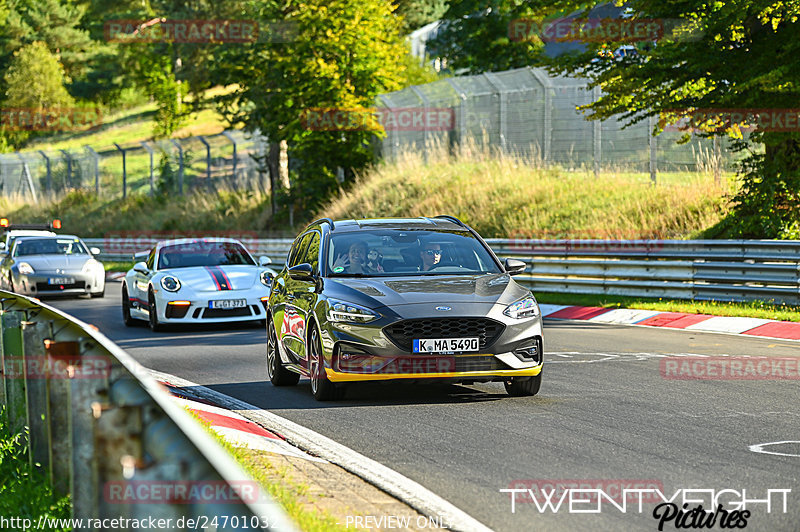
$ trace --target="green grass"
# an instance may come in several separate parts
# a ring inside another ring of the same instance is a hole
[[[588,170],[569,170],[559,167],[544,167],[541,161],[517,158],[476,148],[465,150],[454,157],[446,149],[433,147],[426,160],[420,153],[404,153],[394,162],[384,162],[364,173],[355,186],[321,210],[320,215],[335,218],[390,216],[427,216],[446,213],[456,215],[487,237],[530,238],[694,238],[722,219],[729,211],[727,196],[735,185],[728,174],[718,186],[711,173],[661,173],[657,186],[651,186],[648,174],[640,173],[607,171],[596,177]]]
[[[42,471],[31,468],[28,458],[25,434],[11,434],[5,409],[0,410],[0,517],[19,517],[32,520],[34,523],[42,516],[55,519],[69,519],[71,511],[70,496],[59,497],[55,495]]]
[[[337,519],[322,510],[308,509],[309,505],[303,503],[303,500],[309,501],[308,486],[294,481],[285,469],[277,470],[268,459],[269,453],[233,446],[211,428],[210,424],[201,418],[195,413],[188,409],[188,413],[194,417],[219,444],[242,466],[249,475],[268,491],[269,495],[280,505],[299,530],[306,532],[334,532],[347,530],[347,528],[337,524]]]
[[[132,236],[156,233],[173,233],[204,234],[222,236],[226,234],[282,237],[296,235],[293,229],[279,225],[270,226],[271,212],[269,196],[260,192],[244,191],[236,192],[223,190],[217,193],[192,193],[185,196],[141,195],[130,196],[124,200],[120,198],[111,199],[100,197],[86,191],[73,191],[61,199],[42,202],[34,205],[5,197],[0,198],[0,212],[14,223],[35,223],[56,218],[62,219],[62,233],[73,233],[83,237]]]
[[[687,300],[666,300],[659,298],[582,294],[534,292],[539,303],[586,306],[593,306],[607,308],[630,308],[669,312],[679,312],[695,314],[705,314],[721,316],[752,317],[783,321],[800,322],[800,306],[780,304],[762,301],[742,302],[701,301]]]

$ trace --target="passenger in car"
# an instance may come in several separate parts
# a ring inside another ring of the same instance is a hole
[[[420,250],[420,255],[422,262],[420,269],[422,271],[428,271],[440,263],[442,255],[441,245],[437,243],[425,243]]]
[[[366,268],[367,252],[367,246],[365,242],[359,240],[352,243],[348,249],[348,253],[339,255],[335,261],[332,268],[334,273],[372,273]]]

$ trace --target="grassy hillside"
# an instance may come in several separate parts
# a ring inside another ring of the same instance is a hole
[[[727,175],[720,186],[715,183],[712,175],[700,173],[659,173],[657,186],[652,186],[646,174],[606,172],[597,177],[585,170],[569,171],[559,167],[544,169],[533,162],[475,149],[455,157],[444,150],[429,155],[426,160],[418,154],[409,153],[399,157],[397,162],[380,164],[362,176],[356,186],[322,210],[320,214],[334,218],[386,216],[415,216],[445,214],[457,215],[487,237],[549,238],[687,238],[700,236],[704,230],[718,222],[728,211],[727,195],[733,188],[732,177]]]
[[[452,214],[460,217],[487,237],[552,238],[685,238],[701,236],[703,231],[718,222],[727,212],[726,194],[731,190],[730,176],[717,186],[712,176],[703,174],[659,174],[659,183],[654,188],[645,174],[606,172],[597,177],[583,170],[569,171],[559,167],[543,169],[528,161],[474,150],[468,154],[453,158],[445,152],[435,153],[426,160],[415,154],[406,154],[397,161],[378,165],[361,176],[356,184],[321,210],[318,215],[336,218]],[[288,227],[285,211],[276,220],[272,220],[269,195],[258,192],[197,193],[184,197],[136,195],[123,199],[97,198],[91,193],[74,191],[64,198],[34,206],[4,199],[0,200],[2,213],[18,223],[61,217],[65,229],[86,236],[102,236],[111,231],[214,231],[237,230],[257,231],[262,236],[293,236],[307,220],[297,218],[297,227]]]

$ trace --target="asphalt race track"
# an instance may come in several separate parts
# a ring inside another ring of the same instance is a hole
[[[152,334],[147,327],[125,328],[120,317],[120,283],[108,283],[105,299],[48,300],[52,304],[97,327],[145,366],[191,380],[273,412],[327,436],[419,482],[497,531],[536,530],[657,530],[659,522],[651,515],[656,504],[646,501],[640,514],[637,501],[629,499],[625,513],[608,501],[601,503],[576,503],[573,508],[594,513],[570,513],[568,499],[556,512],[538,507],[520,494],[512,514],[511,494],[499,491],[511,487],[548,486],[550,481],[573,481],[614,494],[624,479],[633,487],[660,486],[668,499],[679,490],[734,490],[718,497],[727,510],[735,510],[744,489],[748,500],[766,500],[769,490],[790,489],[785,513],[782,493],[772,492],[770,513],[765,502],[748,503],[747,531],[797,531],[800,526],[800,384],[797,380],[680,380],[663,378],[659,366],[664,356],[686,355],[800,356],[800,343],[676,330],[545,320],[545,365],[542,391],[534,398],[508,398],[501,384],[449,386],[367,385],[350,390],[345,401],[321,404],[312,399],[307,379],[294,388],[276,388],[266,382],[264,329],[259,326],[192,328]],[[680,491],[688,499],[700,499],[708,509],[708,494]],[[751,446],[774,442],[791,442],[762,448],[772,454],[750,450]],[[675,520],[664,523],[664,530],[676,530]]]

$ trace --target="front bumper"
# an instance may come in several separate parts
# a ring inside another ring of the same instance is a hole
[[[385,329],[397,319],[381,319],[369,324],[331,323],[322,332],[323,348],[325,352],[327,378],[333,382],[383,381],[399,379],[425,380],[438,379],[459,382],[477,382],[504,381],[516,377],[533,377],[540,374],[543,366],[543,336],[540,316],[524,320],[511,320],[487,307],[486,314],[468,317],[492,320],[503,325],[503,330],[476,352],[424,353],[414,353],[398,345],[397,339],[388,336]],[[464,318],[454,317],[456,321]]]
[[[262,320],[266,318],[265,306],[266,294],[259,290],[229,291],[223,295],[216,291],[211,295],[203,295],[190,299],[173,298],[156,303],[160,322],[170,324],[242,322],[247,321]],[[227,299],[244,299],[246,303],[244,307],[229,309],[210,309],[209,302],[213,300],[224,300]]]
[[[99,281],[91,272],[77,272],[61,273],[37,271],[33,274],[25,275],[18,273],[13,283],[16,291],[24,295],[35,296],[66,295],[85,295],[102,291],[104,287],[104,281]],[[72,279],[73,283],[63,284],[53,284],[50,279],[67,278]]]

